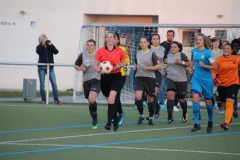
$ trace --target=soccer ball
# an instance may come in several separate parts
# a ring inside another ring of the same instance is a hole
[[[104,61],[100,64],[99,68],[101,73],[104,74],[110,74],[113,68],[112,64],[108,61]]]

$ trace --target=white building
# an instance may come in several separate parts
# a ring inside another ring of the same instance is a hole
[[[38,57],[34,49],[38,44],[38,36],[44,32],[60,52],[55,58],[55,63],[61,63],[74,64],[78,54],[80,34],[81,27],[85,24],[89,24],[102,22],[111,23],[146,23],[175,24],[198,24],[202,25],[207,24],[226,24],[224,25],[240,24],[240,8],[240,0],[175,0],[171,1],[167,0],[152,0],[148,1],[142,0],[122,0],[120,1],[114,0],[39,0],[0,0],[0,61],[25,62],[37,62]],[[31,66],[8,66],[0,65],[0,90],[6,89],[17,90],[22,89],[23,78],[38,79],[37,67]],[[59,90],[65,90],[69,88],[73,88],[75,73],[74,68],[64,67],[55,67],[55,71]],[[176,40],[183,41],[183,30],[187,34],[188,29],[181,29],[181,37],[176,36]],[[236,31],[226,31],[225,37],[228,38]],[[218,31],[211,30],[209,34],[214,35]],[[165,33],[160,33],[163,41],[165,37]],[[239,32],[239,28],[236,32]]]

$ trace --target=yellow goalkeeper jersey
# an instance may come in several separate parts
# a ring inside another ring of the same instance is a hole
[[[128,55],[127,52],[126,48],[123,46],[119,45],[118,47],[122,49],[124,53],[125,59],[125,63],[128,64],[130,63],[130,60]],[[123,67],[122,69],[121,67],[121,72],[122,76],[126,76],[126,72]]]

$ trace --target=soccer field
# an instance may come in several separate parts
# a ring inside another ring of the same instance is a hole
[[[91,120],[87,104],[65,104],[58,106],[52,104],[48,105],[44,105],[33,103],[8,103],[0,102],[0,159],[3,160],[38,160],[47,159],[52,160],[71,159],[96,159],[100,160],[113,159],[119,160],[132,159],[165,159],[169,160],[174,159],[193,160],[191,159],[204,160],[208,159],[215,160],[240,160],[240,118],[234,118],[227,132],[220,127],[220,124],[224,122],[224,115],[219,115],[216,109],[214,111],[214,126],[213,131],[210,135],[206,132],[207,118],[207,112],[205,108],[201,108],[202,121],[200,121],[202,129],[194,133],[190,131],[194,124],[192,113],[192,109],[188,108],[189,119],[185,124],[181,120],[181,111],[173,113],[174,121],[171,125],[166,123],[167,114],[167,110],[161,110],[159,119],[155,119],[155,126],[149,126],[145,120],[142,125],[137,125],[138,115],[138,111],[131,106],[122,106],[126,114],[123,125],[119,127],[118,131],[114,132],[113,129],[110,131],[105,130],[104,126],[107,120],[107,109],[106,105],[98,105],[99,124],[97,130],[91,130]],[[149,112],[145,109],[145,116]]]

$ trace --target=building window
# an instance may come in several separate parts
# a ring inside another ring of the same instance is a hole
[[[182,40],[183,46],[188,47],[194,47],[194,41],[196,33],[196,31],[183,31],[182,38]]]
[[[215,37],[217,37],[221,39],[222,40],[226,40],[227,38],[227,30],[215,30]]]

